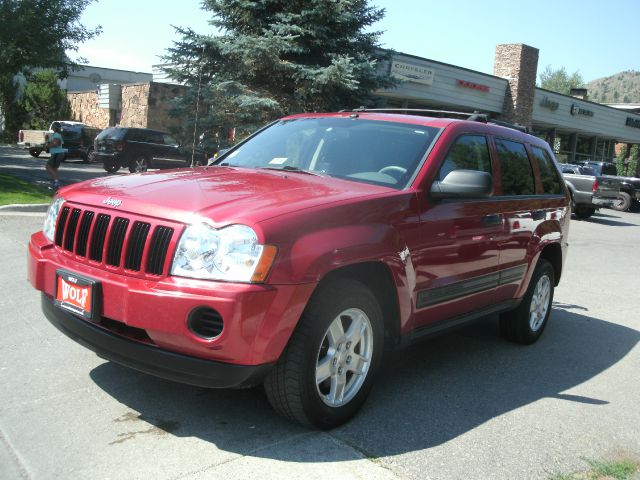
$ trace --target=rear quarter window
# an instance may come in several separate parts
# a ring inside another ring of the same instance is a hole
[[[544,194],[563,194],[562,180],[555,167],[553,161],[545,150],[539,147],[531,146],[531,150],[537,162]],[[573,173],[573,168],[572,170],[568,173]]]
[[[535,194],[535,183],[532,169],[524,144],[514,141],[496,138],[495,142],[498,155],[502,181],[502,187],[503,195],[508,196],[531,195]]]

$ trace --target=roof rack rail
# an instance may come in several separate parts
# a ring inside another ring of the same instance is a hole
[[[389,112],[397,112],[420,113],[426,113],[437,114],[443,116],[459,116],[465,118],[469,117],[470,113],[468,112],[449,111],[445,110],[429,109],[422,109],[404,108],[400,107],[396,108],[367,108],[363,106],[350,111],[357,112],[378,112],[382,113]]]
[[[491,124],[513,129],[525,133],[531,133],[530,128],[520,124],[507,122],[491,118],[489,114],[483,113],[479,111],[475,111],[471,114],[467,112],[450,111],[433,109],[416,109],[397,107],[399,108],[367,108],[363,106],[350,111],[355,112],[378,112],[382,113],[389,112],[420,113],[425,113],[436,114],[440,116],[453,117],[459,117],[465,120]],[[339,112],[346,112],[350,110],[342,110]]]

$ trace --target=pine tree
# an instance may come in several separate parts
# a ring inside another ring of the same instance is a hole
[[[384,16],[384,10],[369,6],[366,0],[203,0],[203,9],[213,14],[212,26],[220,30],[221,35],[203,36],[188,28],[176,28],[182,37],[164,56],[164,70],[174,79],[192,87],[190,93],[175,104],[174,113],[192,116],[199,101],[200,129],[243,127],[248,132],[283,114],[313,111],[329,111],[375,104],[372,91],[393,85],[392,79],[378,70],[380,63],[390,55],[379,48],[379,31],[364,31]]]

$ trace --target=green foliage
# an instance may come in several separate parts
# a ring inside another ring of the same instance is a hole
[[[238,127],[248,131],[284,114],[309,111],[328,111],[374,104],[373,91],[394,84],[389,76],[379,73],[378,64],[389,56],[380,50],[378,40],[381,32],[364,30],[383,17],[384,10],[368,6],[367,0],[204,0],[203,9],[213,14],[212,26],[220,30],[220,36],[201,36],[187,28],[176,28],[183,38],[166,52],[164,69],[171,77],[192,86],[192,92],[181,101],[176,102],[174,112],[188,116],[191,126],[198,97],[200,102],[201,125],[205,128]],[[196,91],[202,85],[200,97]]]
[[[617,174],[621,176],[637,177],[640,173],[638,169],[640,161],[640,145],[634,144],[631,148],[627,163],[624,162],[627,158],[627,146],[625,145],[622,149],[615,162]]]
[[[611,76],[594,80],[588,83],[589,97],[601,103],[640,103],[640,72],[636,71],[625,71]]]
[[[51,201],[51,193],[45,189],[29,183],[12,175],[4,174],[0,173],[0,205],[21,204],[27,203],[32,204],[47,203]]]
[[[28,120],[23,123],[23,128],[40,129],[48,129],[51,122],[56,119],[64,119],[68,117],[70,113],[69,105],[64,91],[59,88],[57,81],[57,75],[51,70],[44,70],[33,75],[29,82],[25,85],[22,102],[25,110],[28,116]]]
[[[13,78],[18,74],[24,74],[28,79],[33,69],[40,68],[52,68],[59,72],[59,77],[64,78],[70,69],[77,68],[77,62],[85,62],[82,58],[71,60],[66,53],[70,51],[77,51],[79,44],[94,37],[100,33],[100,27],[88,29],[79,22],[80,17],[85,8],[95,0],[1,0],[0,5],[0,60],[0,110],[5,111],[7,129],[12,131],[17,129],[22,121],[20,110],[15,104],[16,98],[16,87]]]
[[[610,478],[618,480],[624,480],[628,479],[640,469],[636,461],[624,460],[612,461],[603,461],[587,460],[593,472],[596,476],[593,478]]]
[[[626,165],[624,161],[625,161],[627,154],[627,147],[628,146],[624,145],[621,150],[619,155],[616,157],[615,164],[618,176],[626,176]]]
[[[575,72],[569,76],[564,67],[555,70],[548,64],[544,71],[539,74],[539,86],[542,88],[564,94],[569,94],[572,88],[584,88],[584,81],[579,72]]]

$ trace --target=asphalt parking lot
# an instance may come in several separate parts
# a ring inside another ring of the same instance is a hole
[[[48,478],[265,479],[295,478],[318,479],[540,479],[586,467],[584,459],[603,459],[625,454],[640,458],[640,328],[638,291],[640,214],[602,210],[589,220],[571,222],[570,250],[549,325],[540,341],[527,348],[501,340],[494,318],[389,356],[371,396],[361,413],[348,424],[327,433],[307,430],[282,420],[271,409],[261,388],[233,391],[208,390],[176,384],[132,371],[101,359],[58,332],[41,314],[39,295],[26,281],[26,250],[30,233],[41,228],[44,214],[0,211],[0,248],[3,253],[0,278],[0,478]],[[0,172],[41,172],[45,159],[33,159],[12,149],[0,148]],[[63,182],[106,174],[98,165],[62,164]]]

